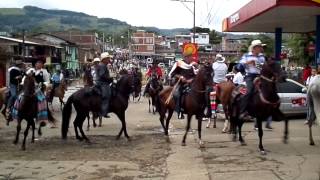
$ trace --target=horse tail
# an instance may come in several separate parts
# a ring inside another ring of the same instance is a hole
[[[72,111],[73,95],[71,95],[68,99],[64,107],[63,106],[62,115],[62,138],[65,139],[67,138],[67,134],[69,126],[69,123]]]
[[[161,104],[160,99],[160,97],[158,93],[154,98],[156,110],[156,112],[159,112],[160,113]]]

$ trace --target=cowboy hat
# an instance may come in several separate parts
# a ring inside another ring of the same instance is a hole
[[[94,58],[93,62],[100,62],[100,58]]]
[[[101,60],[105,59],[106,58],[110,58],[114,57],[107,52],[105,52],[101,54]]]
[[[225,62],[225,58],[220,54],[217,54],[215,58],[215,61],[218,62]]]
[[[23,64],[23,61],[21,60],[16,60],[15,63],[15,65],[19,65]]]
[[[250,47],[249,45],[249,51],[253,51],[251,50],[256,46],[261,46],[262,47],[267,45],[265,44],[264,44],[260,41],[262,40],[253,40],[251,43]]]

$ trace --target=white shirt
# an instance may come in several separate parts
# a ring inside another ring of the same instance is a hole
[[[228,71],[228,67],[227,66],[224,62],[215,62],[212,64],[212,68],[214,72],[213,82],[218,83],[220,83],[226,81],[226,75]]]
[[[244,83],[244,78],[241,72],[239,72],[234,76],[233,81],[234,84],[238,84],[239,85]]]
[[[306,86],[308,86],[315,80],[317,76],[315,74],[314,76],[312,75],[308,77],[306,81]]]

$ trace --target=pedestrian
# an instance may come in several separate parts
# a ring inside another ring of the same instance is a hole
[[[306,86],[308,87],[312,82],[315,78],[316,74],[317,76],[317,71],[316,67],[312,67],[310,77],[309,75],[305,81]]]
[[[307,79],[308,79],[311,74],[312,69],[311,68],[309,64],[306,64],[306,65],[303,70],[302,77],[304,83],[306,84]]]

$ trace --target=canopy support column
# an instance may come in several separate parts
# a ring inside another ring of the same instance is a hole
[[[320,15],[317,15],[316,22],[316,47],[315,54],[316,52],[315,57],[316,63],[319,67],[320,63]]]
[[[282,28],[276,28],[275,31],[275,58],[278,62],[279,61],[281,60],[280,56],[281,56],[282,38]]]

